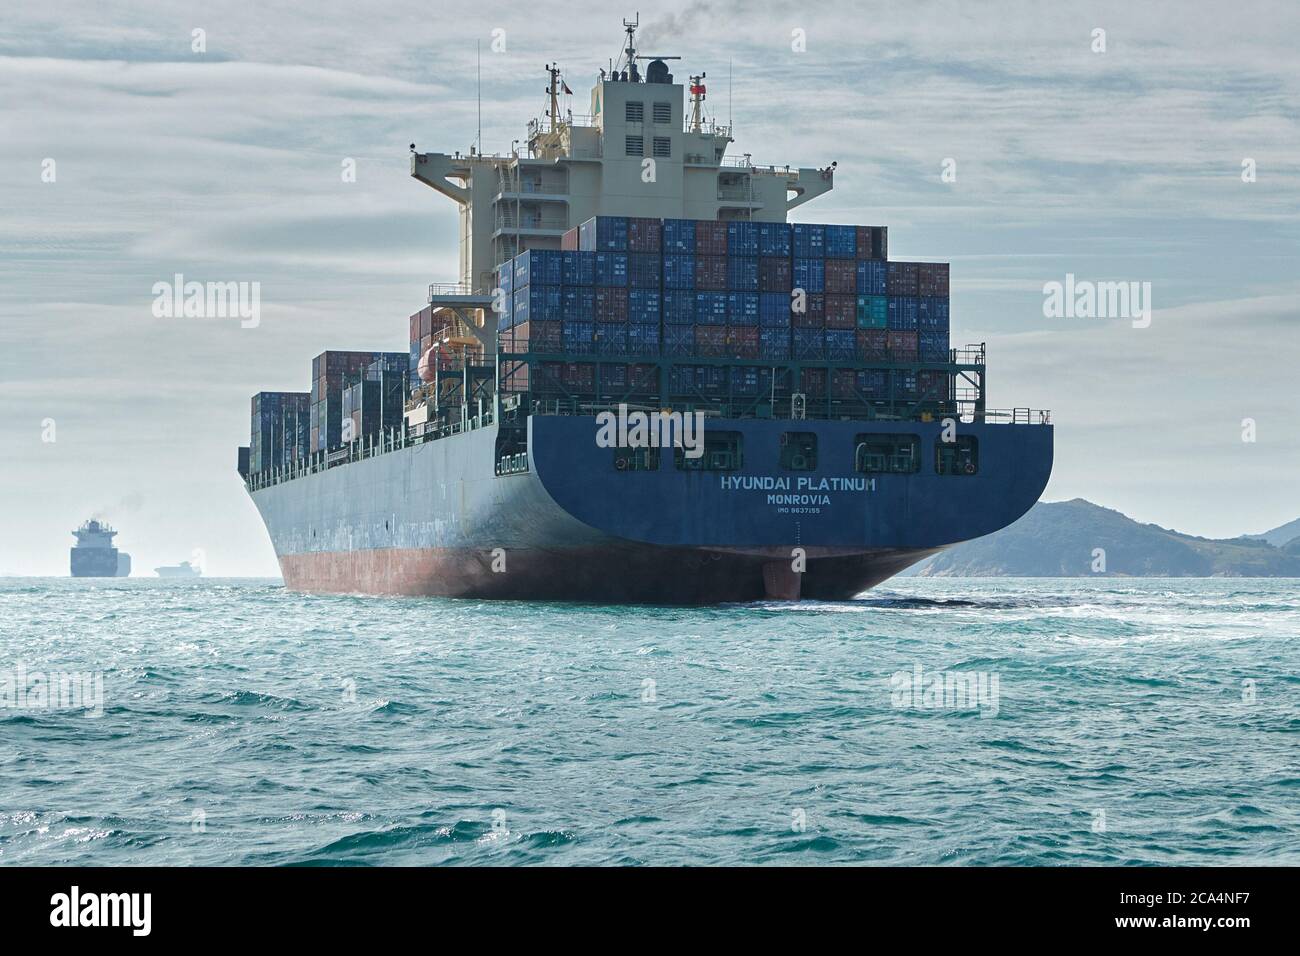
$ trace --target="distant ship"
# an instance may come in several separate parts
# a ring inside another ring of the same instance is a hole
[[[77,543],[70,551],[72,577],[126,577],[130,575],[131,564],[129,555],[116,549],[113,545],[113,539],[117,532],[109,524],[92,518],[71,533],[77,538]]]
[[[175,566],[162,566],[154,569],[159,577],[200,577],[202,573],[201,569],[187,561],[185,561]]]

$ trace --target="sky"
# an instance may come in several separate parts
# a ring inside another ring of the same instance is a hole
[[[482,148],[504,153],[544,107],[545,64],[559,62],[581,113],[595,72],[619,51],[623,9],[570,1],[560,17],[508,2],[451,7],[415,2],[61,2],[6,7],[0,32],[0,574],[67,574],[71,529],[94,514],[114,522],[139,574],[200,554],[210,575],[277,575],[272,546],[235,472],[237,446],[248,443],[249,396],[260,390],[307,390],[311,357],[326,348],[405,349],[406,323],[430,282],[456,279],[456,207],[409,176],[409,143],[425,151],[467,150],[476,138],[476,48],[481,49]],[[641,11],[641,49],[682,58],[674,73],[707,71],[713,116],[736,125],[733,153],[766,165],[837,166],[834,192],[796,210],[794,220],[888,225],[891,258],[951,261],[953,341],[988,343],[990,406],[1052,409],[1057,459],[1045,500],[1083,497],[1146,521],[1213,538],[1264,531],[1300,516],[1300,398],[1292,365],[1300,354],[1300,7],[1290,2],[1193,3],[817,3],[669,3]],[[261,283],[261,322],[154,316],[154,284],[180,274],[188,280]],[[1150,283],[1151,321],[1045,316],[1044,284],[1076,280]]]

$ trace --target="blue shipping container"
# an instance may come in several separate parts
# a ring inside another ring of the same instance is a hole
[[[695,324],[696,304],[696,293],[678,290],[665,290],[662,295],[663,299],[662,317],[665,324],[678,325],[691,325]]]
[[[758,293],[748,292],[733,292],[728,294],[728,324],[738,326],[759,326],[760,312],[760,301]]]
[[[950,327],[949,312],[949,300],[945,297],[922,297],[920,301],[919,316],[919,328],[923,331],[948,331]]]
[[[563,343],[565,351],[582,354],[589,354],[592,350],[596,323],[589,321],[565,321],[562,328]]]
[[[800,258],[825,258],[825,227],[817,224],[795,223],[792,227],[792,251],[794,256]]]
[[[662,257],[656,253],[628,253],[628,283],[630,287],[642,289],[660,289],[662,281],[661,274]]]
[[[628,257],[626,253],[612,252],[598,252],[595,256],[595,285],[605,287],[626,287],[628,283]]]
[[[695,350],[695,325],[666,325],[663,329],[662,351],[665,356],[686,356],[693,355]]]
[[[658,322],[648,323],[632,322],[627,327],[627,351],[629,355],[642,356],[649,356],[658,355],[660,348],[660,328]]]
[[[696,225],[695,220],[683,219],[664,219],[663,223],[662,236],[662,250],[664,254],[681,253],[693,254],[695,250]]]
[[[856,263],[857,277],[857,293],[861,295],[885,295],[887,291],[887,263],[882,260],[862,260]]]
[[[759,353],[761,358],[770,359],[788,359],[790,355],[791,334],[789,328],[760,328],[759,335]]]
[[[729,291],[748,292],[758,292],[758,257],[732,255],[727,262],[727,286]]]
[[[691,254],[668,254],[663,257],[663,263],[664,287],[668,289],[691,290],[695,289],[695,256]]]
[[[756,257],[759,253],[758,224],[750,221],[734,221],[728,224],[728,255],[733,256],[751,256]]]
[[[562,271],[564,284],[568,286],[589,286],[594,285],[595,266],[595,254],[590,252],[570,251],[561,252],[563,263]]]
[[[918,356],[921,362],[947,362],[949,358],[949,337],[947,332],[933,332],[921,331],[918,336],[919,342]]]
[[[562,307],[562,318],[566,321],[582,320],[591,321],[594,317],[594,289],[586,287],[566,287],[561,291]]]
[[[727,293],[717,292],[698,292],[696,296],[696,323],[700,325],[727,325],[727,316],[728,298]]]
[[[765,293],[759,293],[759,313],[761,326],[775,328],[789,328],[791,323],[791,297],[785,293]]]
[[[766,256],[789,258],[791,254],[791,238],[790,225],[786,223],[759,223],[759,255]]]
[[[825,256],[829,258],[856,258],[856,226],[828,225],[824,229]]]
[[[595,351],[597,355],[620,356],[626,355],[627,350],[627,325],[623,323],[597,323],[595,330]]]
[[[828,360],[845,362],[854,360],[856,356],[856,333],[852,330],[826,330],[825,335],[826,355]]]
[[[825,332],[820,329],[805,329],[795,328],[792,334],[792,353],[794,359],[825,359]]]
[[[793,287],[802,289],[808,293],[824,293],[825,279],[825,263],[823,258],[795,258],[793,265]]]
[[[628,296],[628,318],[630,322],[639,323],[658,323],[662,307],[662,295],[658,290],[632,289]]]
[[[918,330],[919,308],[916,297],[906,296],[889,296],[888,301],[888,329],[894,331],[914,331]]]
[[[579,248],[584,251],[605,252],[622,252],[627,250],[628,228],[628,217],[614,216],[600,216],[588,220],[579,226]]]

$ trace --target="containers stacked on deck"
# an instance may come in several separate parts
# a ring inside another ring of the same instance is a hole
[[[310,397],[309,393],[281,392],[259,392],[251,399],[251,427],[248,468],[253,474],[281,467],[306,455],[308,438],[307,427]]]
[[[353,432],[350,439],[345,439],[343,432],[343,401],[344,391],[361,379],[372,365],[379,364],[377,372],[390,387],[396,387],[404,397],[406,385],[398,376],[410,358],[404,353],[345,351],[325,351],[313,359],[310,432],[310,448],[312,452],[334,449],[364,433]],[[381,416],[380,427],[394,427],[395,421],[385,425]]]
[[[760,394],[771,386],[770,365],[787,363],[859,366],[845,369],[805,368],[799,385],[809,396],[891,396],[947,398],[947,371],[918,376],[918,371],[860,368],[875,365],[949,362],[948,264],[887,262],[887,230],[883,227],[612,217],[596,217],[565,234],[562,250],[530,250],[502,267],[498,282],[509,308],[500,317],[500,352],[540,357],[526,366],[515,362],[503,377],[503,390],[594,394],[637,391],[632,381],[654,379],[632,360],[663,357],[675,360],[670,383],[653,382],[652,391],[677,395]],[[733,367],[688,363],[695,357],[738,363]]]
[[[341,402],[343,424],[342,441],[367,440],[389,430],[401,427],[406,394],[407,375],[405,367],[407,357],[399,353],[379,353],[354,381],[344,387]]]

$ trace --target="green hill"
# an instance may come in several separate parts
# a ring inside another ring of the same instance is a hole
[[[1078,498],[1072,501],[1037,504],[1017,522],[989,536],[959,545],[937,555],[914,572],[922,576],[1081,576],[1300,576],[1300,539],[1280,549],[1262,538],[1208,539],[1187,535],[1151,524],[1141,524],[1118,512]],[[1104,571],[1094,570],[1095,549],[1104,550]]]

